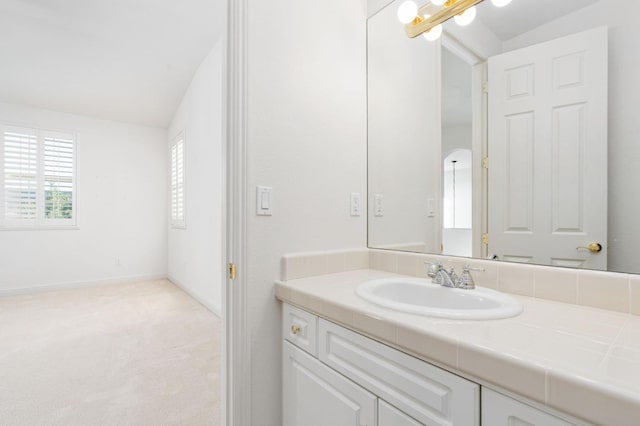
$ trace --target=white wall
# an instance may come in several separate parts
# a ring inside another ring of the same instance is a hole
[[[440,48],[438,43],[432,43],[420,38],[409,40],[397,20],[397,10],[402,0],[397,0],[369,19],[368,26],[368,141],[369,205],[373,206],[374,193],[383,196],[383,216],[375,216],[373,207],[369,209],[369,245],[373,247],[397,247],[420,242],[426,252],[439,252],[441,239],[441,121],[439,95],[440,91]],[[433,200],[433,216],[429,215],[428,199]]]
[[[168,251],[168,272],[171,280],[183,288],[203,304],[216,313],[220,315],[221,303],[221,287],[222,231],[221,226],[224,196],[222,175],[223,171],[222,144],[222,78],[223,48],[222,43],[218,42],[200,65],[176,112],[168,131],[169,144],[177,134],[184,131],[185,143],[186,229],[176,229],[169,226]]]
[[[472,127],[470,123],[468,124],[455,125],[443,127],[442,132],[442,155],[443,159],[456,150],[462,149],[471,150],[472,148]]]
[[[281,255],[291,252],[366,246],[366,213],[359,217],[349,217],[349,193],[356,192],[366,195],[366,11],[361,0],[329,0],[319,3],[279,0],[248,0],[249,71],[248,80],[248,239],[247,253],[249,320],[251,348],[251,424],[265,426],[281,426],[281,354],[280,307],[274,296],[274,280],[278,279]],[[255,185],[272,186],[274,191],[273,216],[255,216]]]
[[[609,122],[609,164],[608,243],[609,247],[608,270],[640,273],[640,264],[637,260],[637,244],[640,237],[640,222],[637,215],[640,210],[640,199],[637,195],[637,184],[640,180],[640,170],[638,163],[640,156],[640,146],[637,142],[637,137],[640,132],[640,122],[638,118],[637,94],[640,93],[640,56],[636,45],[640,39],[640,27],[637,23],[637,18],[640,14],[640,2],[619,0],[602,0],[597,3],[538,28],[509,41],[504,44],[505,51],[541,42],[604,25],[609,26],[609,102],[608,106]]]
[[[46,129],[72,131],[77,133],[77,214],[79,230],[0,231],[0,294],[13,293],[44,286],[89,284],[95,282],[137,280],[166,276],[167,218],[167,197],[166,130],[110,121],[4,103],[0,103],[0,122]]]

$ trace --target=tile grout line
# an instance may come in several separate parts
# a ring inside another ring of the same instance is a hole
[[[546,405],[548,406],[549,404],[549,369],[545,369],[545,381],[544,400]]]
[[[628,275],[627,284],[627,314],[631,314],[631,275]]]

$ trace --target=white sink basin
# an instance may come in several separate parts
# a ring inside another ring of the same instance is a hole
[[[521,304],[515,299],[505,294],[487,288],[477,288],[470,290],[450,288],[432,283],[430,279],[408,278],[399,277],[373,280],[361,284],[357,289],[357,294],[365,300],[382,307],[402,312],[442,318],[479,320],[486,319],[497,319],[513,317],[521,313],[523,309]]]

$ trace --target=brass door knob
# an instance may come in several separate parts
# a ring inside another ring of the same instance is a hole
[[[295,325],[292,325],[291,328],[291,332],[295,335],[297,335],[300,331],[301,330],[299,326]]]
[[[597,243],[593,242],[595,243],[591,243],[586,247],[577,247],[576,250],[584,249],[587,250],[591,251],[593,253],[597,253],[601,252],[603,248],[601,244],[599,243]]]

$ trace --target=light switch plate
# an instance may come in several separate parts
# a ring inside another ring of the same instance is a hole
[[[271,216],[273,207],[272,187],[258,186],[256,192],[256,214],[259,216]]]
[[[381,194],[374,194],[374,216],[377,217],[382,217],[383,215],[383,195]]]
[[[361,194],[359,193],[351,193],[350,196],[350,215],[353,217],[359,217],[361,214]]]

